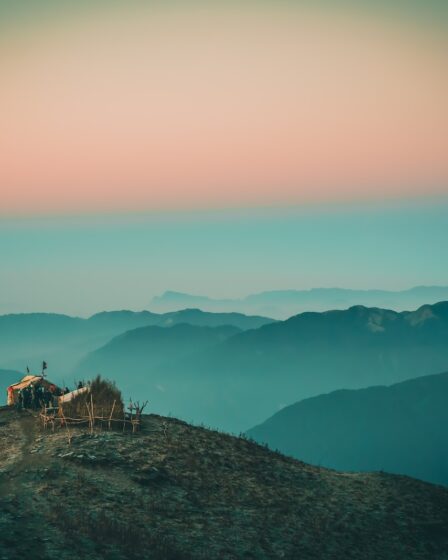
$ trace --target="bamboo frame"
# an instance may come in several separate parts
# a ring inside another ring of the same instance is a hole
[[[130,413],[124,413],[123,419],[112,417],[116,406],[116,400],[114,400],[110,414],[105,416],[103,407],[101,415],[95,415],[95,408],[92,394],[89,402],[86,403],[87,412],[87,416],[80,416],[76,418],[66,417],[64,413],[62,403],[59,407],[57,415],[53,407],[50,409],[54,412],[49,414],[50,408],[44,407],[39,414],[44,429],[48,429],[48,425],[52,425],[52,432],[58,423],[61,429],[64,425],[67,429],[67,436],[70,445],[73,437],[68,425],[80,425],[87,424],[90,432],[92,435],[95,427],[95,423],[99,423],[102,430],[105,424],[110,431],[112,428],[112,423],[120,423],[123,427],[123,433],[128,425],[132,428],[132,433],[139,431],[142,423],[141,418],[143,410],[147,406],[147,401],[140,406],[140,402],[134,403],[131,401],[129,407]]]
[[[66,424],[88,424],[89,429],[93,426],[94,422],[98,421],[102,423],[105,422],[110,430],[113,422],[132,426],[137,425],[141,425],[141,420],[136,418],[130,419],[122,418],[124,419],[114,418],[110,418],[110,416],[95,416],[93,417],[90,415],[77,418],[66,417],[61,415],[61,417],[56,417],[49,415],[44,412],[40,412],[40,417],[43,423],[43,427],[47,428],[48,424],[55,424],[59,423],[60,427]]]

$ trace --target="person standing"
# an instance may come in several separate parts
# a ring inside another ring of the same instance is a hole
[[[22,400],[23,408],[25,409],[29,409],[30,407],[30,389],[28,385],[21,390],[22,394]]]
[[[30,386],[31,392],[30,390],[31,396],[30,400],[31,402],[31,407],[32,409],[36,409],[38,407],[36,406],[37,400],[37,389],[35,385],[36,384],[31,384]]]
[[[23,407],[23,394],[22,389],[19,389],[18,394],[17,392],[16,406],[18,411],[21,411]]]

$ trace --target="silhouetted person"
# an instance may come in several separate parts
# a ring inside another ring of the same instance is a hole
[[[31,396],[32,394],[32,408],[36,410],[39,408],[40,401],[39,396],[39,386],[35,385],[32,385]]]
[[[40,384],[35,387],[35,408],[38,409],[42,407],[44,402],[43,396],[44,394],[44,387]]]
[[[23,395],[22,390],[19,390],[17,396],[16,402],[16,406],[18,411],[21,411],[23,407]]]
[[[79,381],[78,384],[77,389],[82,389],[84,386],[83,382],[81,381]]]
[[[31,390],[29,386],[25,386],[22,391],[23,401],[23,406],[25,409],[29,409],[31,406]]]
[[[52,396],[51,392],[47,389],[45,389],[44,392],[43,396],[44,406],[48,408],[52,402]]]

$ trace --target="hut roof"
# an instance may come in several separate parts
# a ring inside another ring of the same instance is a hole
[[[41,375],[25,375],[25,376],[22,380],[12,384],[11,387],[15,390],[22,389],[26,387],[32,383],[37,383],[38,381],[42,381],[42,377],[39,376]]]
[[[85,386],[85,387],[80,388],[65,394],[60,397],[59,398],[59,402],[62,403],[70,402],[73,399],[79,395],[85,393],[89,391],[89,387]]]
[[[55,385],[40,375],[25,375],[22,380],[9,386],[14,390],[12,391],[17,391],[26,387],[32,383],[44,383],[47,385]]]

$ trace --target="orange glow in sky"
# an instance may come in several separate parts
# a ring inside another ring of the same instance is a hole
[[[398,26],[365,17],[344,17],[326,13],[264,9],[254,13],[233,9],[194,12],[180,9],[167,11],[132,11],[125,17],[119,12],[92,14],[89,20],[66,21],[34,29],[9,31],[0,41],[1,86],[0,91],[0,214],[130,210],[237,206],[298,203],[307,201],[417,195],[446,191],[448,182],[448,112],[447,43],[411,27]]]

